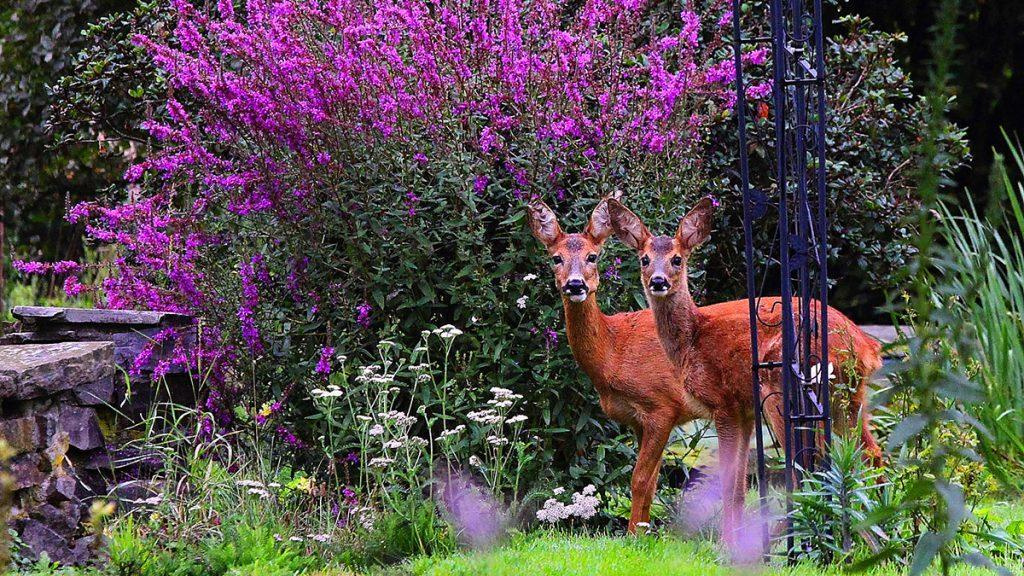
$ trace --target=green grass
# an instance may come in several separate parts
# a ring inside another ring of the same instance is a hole
[[[541,576],[710,576],[757,573],[761,575],[798,576],[821,576],[845,574],[840,567],[823,568],[810,564],[743,568],[729,567],[712,543],[680,540],[672,537],[621,537],[568,535],[555,532],[539,532],[529,535],[517,536],[501,547],[490,552],[459,554],[443,558],[419,558],[408,565],[409,572],[417,576],[535,575]],[[905,568],[895,563],[874,568],[864,574],[879,576],[894,576],[905,573]],[[985,570],[960,566],[952,572],[956,575],[992,574]]]

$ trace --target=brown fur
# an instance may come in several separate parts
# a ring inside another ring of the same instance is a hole
[[[725,508],[723,521],[725,538],[732,538],[740,522],[746,487],[747,457],[753,425],[752,379],[750,367],[751,349],[748,300],[740,300],[698,307],[694,304],[688,287],[686,264],[692,251],[710,235],[711,202],[705,199],[683,218],[675,236],[652,237],[638,217],[613,199],[608,209],[616,234],[637,251],[641,259],[642,282],[653,312],[659,339],[675,370],[676,377],[715,422],[719,437],[719,450]],[[880,346],[843,314],[830,307],[828,311],[830,342],[829,358],[842,382],[847,376],[842,369],[853,356],[857,380],[846,418],[835,418],[839,427],[852,425],[859,417],[862,423],[861,438],[867,455],[876,462],[882,454],[871,433],[866,403],[867,387],[871,374],[881,366]],[[759,332],[759,352],[762,361],[781,361],[781,309],[779,298],[764,298],[759,303],[759,315],[765,323],[776,327],[760,327]],[[776,369],[763,379],[761,393],[769,423],[780,439],[783,428],[779,396],[781,371]],[[799,310],[798,301],[794,301],[794,309]]]
[[[598,254],[610,231],[607,220],[606,206],[603,201],[596,209],[585,232],[581,234],[566,234],[562,232],[551,210],[540,202],[530,206],[530,224],[535,236],[545,245],[550,256],[561,257],[561,264],[552,263],[556,284],[563,297],[568,341],[575,359],[596,388],[602,409],[608,417],[633,429],[639,438],[638,458],[631,480],[631,512],[628,527],[630,533],[635,533],[637,524],[650,521],[650,508],[656,488],[664,448],[673,427],[700,417],[700,410],[688,396],[686,389],[678,384],[673,372],[673,366],[660,345],[651,309],[605,316],[598,307],[595,294],[599,284],[599,274],[596,262],[587,263],[587,255]],[[571,275],[580,276],[587,286],[586,298],[579,302],[572,301],[562,290]]]

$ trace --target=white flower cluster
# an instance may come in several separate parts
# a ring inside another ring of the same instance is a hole
[[[501,423],[501,416],[493,409],[485,409],[483,410],[471,412],[467,414],[467,418],[475,422],[483,424],[494,425]]]
[[[528,297],[529,296],[523,295],[517,299],[516,302],[517,307],[521,309],[525,309],[527,305]]]
[[[552,524],[571,518],[589,519],[596,514],[599,501],[595,495],[597,489],[592,485],[588,485],[580,492],[572,494],[572,502],[568,504],[562,502],[555,498],[551,498],[546,501],[542,509],[536,513],[538,520]],[[565,492],[563,488],[555,488],[554,494],[559,495]]]
[[[268,499],[271,497],[271,493],[263,483],[259,481],[246,479],[236,480],[234,485],[247,489],[246,492],[251,495],[257,496],[262,499]],[[269,487],[275,488],[281,485],[276,483],[271,483]]]
[[[394,463],[396,461],[392,458],[384,457],[377,457],[370,460],[369,466],[373,468],[385,468]]]
[[[462,433],[466,428],[465,424],[460,424],[449,430],[446,430],[440,433],[438,437],[439,440],[445,440],[456,436]]]
[[[487,437],[487,442],[495,446],[501,446],[510,444],[508,438],[495,435],[491,435]]]
[[[389,384],[395,381],[393,374],[380,373],[380,366],[374,365],[364,366],[360,371],[360,374],[355,377],[355,381],[362,383],[385,384]]]
[[[449,323],[431,331],[431,333],[438,336],[444,340],[452,340],[464,332]]]
[[[318,388],[315,388],[310,392],[314,399],[338,397],[342,396],[343,393],[339,386],[333,384],[328,386],[326,390]]]
[[[377,414],[378,418],[390,421],[394,421],[399,427],[409,427],[416,423],[417,419],[415,416],[408,415],[398,410],[392,410],[387,412],[381,412]]]
[[[536,280],[538,277],[536,274],[531,273],[524,275],[525,276],[521,279],[525,282]]]

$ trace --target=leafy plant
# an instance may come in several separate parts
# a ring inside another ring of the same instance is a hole
[[[800,557],[823,563],[833,562],[844,563],[866,548],[877,551],[892,538],[902,536],[902,532],[893,533],[892,528],[872,523],[869,519],[883,503],[891,500],[891,485],[884,481],[884,471],[872,468],[865,460],[863,452],[857,439],[837,437],[830,446],[828,467],[803,477],[799,490],[793,494],[794,507],[791,516],[794,537],[800,548],[790,552]]]
[[[978,443],[992,472],[1006,485],[1019,492],[1024,490],[1024,243],[1024,161],[1020,145],[1006,137],[1015,170],[1012,176],[1004,164],[1003,156],[997,153],[993,185],[989,192],[991,207],[987,215],[980,215],[969,195],[966,205],[957,206],[943,201],[940,209],[943,219],[939,231],[950,252],[950,258],[941,268],[950,293],[960,296],[951,301],[950,312],[972,329],[977,340],[980,357],[972,359],[984,388],[985,400],[969,410],[984,424],[986,433],[978,435]]]

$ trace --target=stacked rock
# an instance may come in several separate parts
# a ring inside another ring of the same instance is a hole
[[[137,463],[146,461],[135,451],[123,451],[119,432],[142,418],[154,400],[168,400],[158,392],[179,388],[175,402],[195,401],[183,368],[172,368],[157,386],[151,377],[152,370],[181,340],[156,347],[141,371],[135,360],[146,345],[153,349],[153,334],[174,326],[189,338],[190,318],[169,313],[52,308],[22,307],[12,310],[21,321],[21,331],[5,335],[0,346],[0,437],[8,446],[8,471],[13,480],[9,521],[14,528],[28,557],[38,558],[44,551],[51,560],[65,564],[81,564],[89,560],[96,543],[83,527],[91,500],[98,497],[119,500],[123,505],[148,495],[138,489],[145,474]]]

